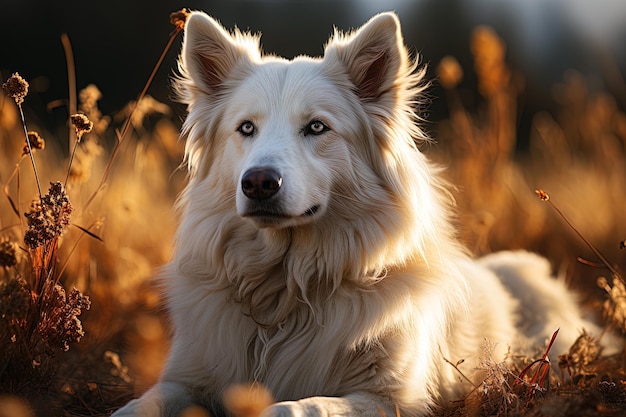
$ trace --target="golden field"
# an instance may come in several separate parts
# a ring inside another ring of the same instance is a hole
[[[7,85],[0,98],[0,267],[0,416],[105,416],[155,381],[167,350],[167,321],[150,278],[169,257],[177,220],[172,206],[185,181],[185,169],[180,167],[183,145],[177,140],[180,124],[169,105],[153,100],[145,91],[120,114],[103,115],[97,107],[101,94],[95,85],[85,86],[68,106],[68,144],[54,139],[28,110],[28,96]],[[448,106],[448,118],[425,126],[435,141],[422,146],[424,152],[445,166],[458,203],[459,238],[478,256],[495,250],[524,248],[548,256],[557,274],[582,294],[583,303],[614,331],[626,333],[626,291],[621,280],[626,266],[626,223],[626,96],[592,87],[581,73],[569,72],[553,89],[554,111],[541,111],[533,116],[530,137],[520,138],[517,124],[525,77],[506,63],[506,44],[490,27],[478,27],[469,43],[475,66],[465,69],[451,56],[434,66]],[[538,375],[545,346],[538,346],[536,358],[516,358],[511,365],[493,363],[485,351],[485,381],[470,394],[440,412],[447,416],[618,416],[626,412],[626,367],[624,355],[600,359],[596,341],[584,336],[563,358],[561,375]],[[463,75],[472,72],[477,78],[472,101],[468,101]],[[85,114],[93,126],[70,123],[71,114]],[[45,145],[31,133],[31,149],[25,148],[28,132],[36,132]],[[625,87],[623,77],[612,82]],[[463,374],[463,363],[453,365]]]

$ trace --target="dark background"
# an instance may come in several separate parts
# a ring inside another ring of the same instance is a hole
[[[47,104],[68,98],[67,70],[60,35],[67,32],[73,47],[78,90],[93,82],[102,90],[101,110],[106,114],[113,114],[138,95],[173,29],[169,22],[169,13],[184,7],[201,9],[214,16],[230,29],[234,26],[263,34],[262,44],[265,51],[289,57],[301,54],[319,55],[334,26],[344,30],[358,26],[378,11],[395,10],[400,15],[406,42],[412,51],[420,53],[432,76],[437,63],[444,55],[454,55],[461,63],[466,74],[463,86],[469,90],[473,89],[472,64],[469,43],[470,32],[479,24],[491,25],[507,43],[507,59],[512,68],[523,73],[526,80],[524,98],[524,114],[533,114],[536,109],[550,109],[550,85],[561,80],[565,70],[575,69],[588,76],[601,88],[609,89],[624,104],[623,84],[606,82],[626,73],[626,2],[622,0],[387,0],[251,0],[125,1],[117,0],[99,1],[0,0],[0,74],[3,80],[16,70],[32,84],[26,107],[38,117],[41,124],[52,126],[67,118],[67,109],[57,107],[51,110]],[[169,78],[174,70],[181,39],[179,36],[148,93],[169,104]],[[445,116],[445,104],[438,89],[434,86],[428,116],[435,121]]]

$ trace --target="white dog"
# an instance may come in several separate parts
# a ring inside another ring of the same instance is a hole
[[[190,111],[183,127],[190,180],[179,201],[183,219],[178,231],[174,258],[161,275],[174,328],[171,351],[158,385],[117,412],[115,416],[174,416],[192,404],[204,405],[215,417],[225,414],[221,396],[232,384],[262,383],[278,401],[263,412],[263,416],[366,416],[396,415],[396,405],[402,417],[429,415],[441,399],[458,399],[469,386],[445,360],[465,359],[470,377],[486,339],[502,349],[527,343],[542,347],[554,330],[562,328],[553,352],[564,353],[583,327],[592,332],[599,328],[583,320],[574,301],[561,283],[551,278],[547,261],[529,253],[499,253],[475,262],[458,243],[450,221],[451,199],[436,169],[417,148],[414,141],[425,138],[416,123],[415,104],[422,89],[423,73],[405,49],[397,17],[391,13],[378,14],[353,34],[336,33],[326,45],[323,58],[300,57],[290,60],[261,54],[258,37],[236,31],[231,34],[204,13],[194,12],[187,21],[177,90]]]

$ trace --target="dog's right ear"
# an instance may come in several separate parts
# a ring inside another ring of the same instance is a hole
[[[387,12],[375,16],[357,30],[350,34],[346,34],[336,31],[335,36],[331,38],[325,49],[325,59],[332,61],[338,61],[343,63],[359,97],[366,101],[379,101],[391,96],[395,101],[395,96],[400,92],[399,82],[406,73],[410,73],[411,67],[400,29],[400,23],[396,14]]]
[[[247,34],[243,34],[237,30],[232,34],[225,30],[223,26],[214,19],[202,12],[193,12],[186,22],[181,56],[179,62],[180,72],[190,78],[197,88],[206,93],[211,94],[219,90],[226,78],[230,76],[234,69],[240,65],[252,62],[260,57],[259,38]]]

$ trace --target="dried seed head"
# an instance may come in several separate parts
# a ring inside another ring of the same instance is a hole
[[[29,131],[27,134],[28,139],[28,143],[25,144],[22,154],[25,155],[29,154],[30,150],[43,150],[45,147],[45,140],[35,131]],[[30,143],[30,148],[29,146]]]
[[[591,336],[583,330],[582,334],[578,338],[570,348],[569,353],[559,356],[559,366],[562,368],[567,368],[572,377],[580,375],[589,375],[591,371],[589,366],[598,359],[602,352],[602,347],[597,339]]]
[[[611,288],[606,277],[599,277],[597,280],[597,286],[600,288],[604,289],[605,291],[610,292],[611,290]]]
[[[28,229],[25,234],[24,241],[26,245],[33,249],[43,245],[53,239],[62,235],[65,227],[70,224],[70,216],[73,208],[61,182],[51,183],[48,193],[39,200],[32,201],[30,212],[25,213],[28,225]]]
[[[101,92],[96,85],[90,84],[79,92],[79,112],[86,115],[93,124],[92,132],[95,132],[96,135],[100,135],[104,133],[110,122],[110,117],[103,115],[98,106],[98,101],[103,97]]]
[[[176,12],[171,13],[170,16],[170,22],[175,26],[177,30],[183,30],[187,19],[191,13],[189,9],[185,8],[182,9]]]
[[[548,194],[543,190],[541,189],[537,189],[539,190],[535,190],[535,192],[542,201],[546,202],[550,200],[550,198]]]
[[[0,267],[9,268],[17,265],[18,261],[17,243],[7,238],[0,239]]]
[[[24,97],[27,95],[29,86],[28,82],[21,77],[18,73],[14,73],[2,86],[8,95],[15,100],[16,104],[20,105],[24,101]]]
[[[38,324],[37,329],[40,334],[47,342],[52,347],[58,347],[65,351],[69,350],[70,344],[75,342],[79,342],[84,334],[81,322],[78,317],[84,310],[88,310],[91,304],[89,297],[84,295],[78,290],[74,288],[68,296],[61,284],[57,284],[45,291],[42,306],[46,314]]]
[[[454,57],[450,56],[445,56],[440,62],[437,68],[437,74],[442,86],[446,89],[453,89],[459,84],[463,77],[463,71],[458,61]]]
[[[106,362],[111,364],[113,368],[110,371],[112,375],[120,378],[125,382],[130,383],[132,379],[129,374],[129,370],[128,366],[124,365],[118,354],[109,350],[104,353],[104,358]],[[187,415],[188,408],[186,409],[184,414]]]
[[[597,282],[598,286],[606,291],[608,295],[607,299],[604,302],[603,308],[605,317],[617,327],[621,332],[626,333],[626,285],[619,278],[614,276],[611,283],[604,277],[599,278]]]
[[[84,133],[88,133],[93,129],[93,124],[86,115],[79,113],[70,116],[71,122],[75,129],[77,137],[79,141]]]
[[[97,108],[97,103],[102,97],[102,93],[95,84],[90,84],[79,92],[79,99],[81,106],[81,108],[87,112]]]
[[[31,293],[27,286],[26,282],[20,279],[12,279],[7,282],[0,285],[0,318],[10,322],[21,321],[27,316],[31,302]]]

